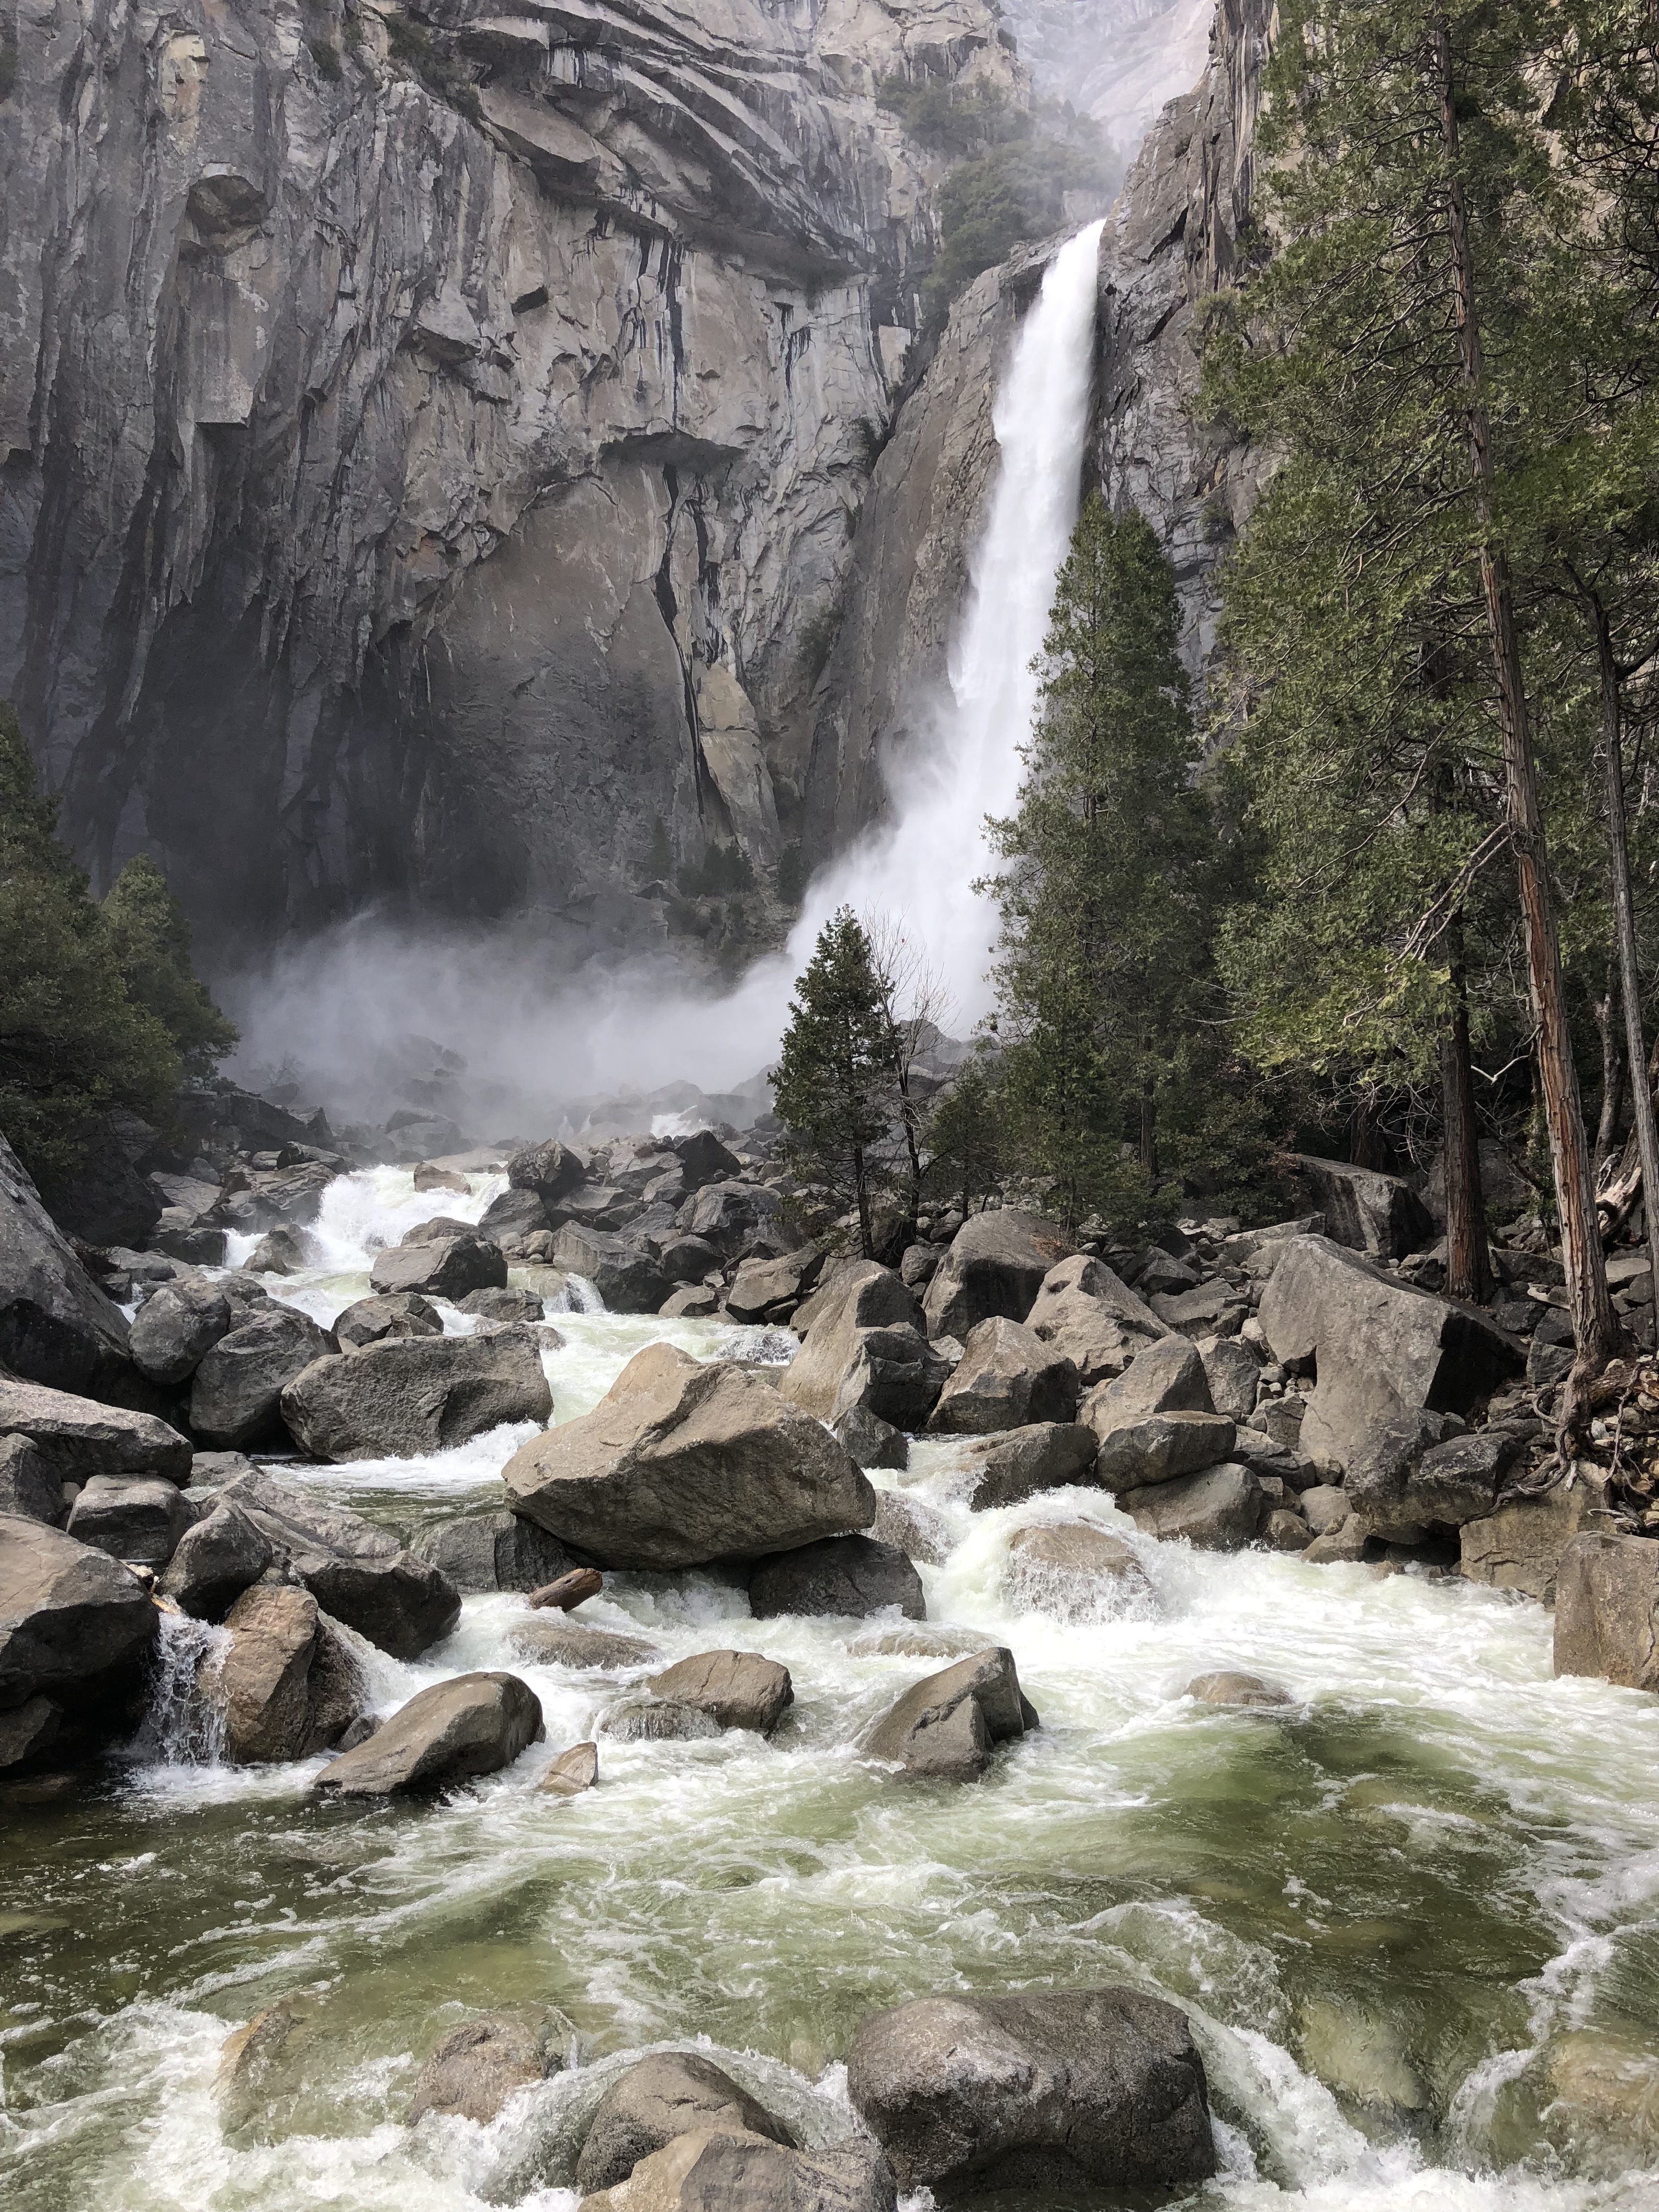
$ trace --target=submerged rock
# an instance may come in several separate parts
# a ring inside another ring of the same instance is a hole
[[[1250,1673],[1224,1671],[1199,1675],[1187,1684],[1183,1694],[1200,1703],[1213,1706],[1275,1710],[1291,1706],[1294,1702],[1288,1692]]]
[[[994,1997],[939,1996],[921,1999],[867,2017],[855,2035],[848,2061],[848,2093],[855,2107],[888,2154],[901,2188],[1046,2190],[1168,2188],[1204,2182],[1217,2170],[1204,2068],[1184,2016],[1176,2007],[1125,1988],[1103,1988]]]
[[[836,2148],[800,2153],[753,2134],[723,2129],[678,2134],[665,2148],[638,2162],[629,2179],[585,2200],[592,2212],[894,2212],[896,2193],[889,2162],[875,2145],[857,2138]]]
[[[492,2011],[460,2025],[444,2037],[420,2069],[407,2117],[411,2126],[429,2112],[459,2115],[484,2125],[494,2120],[510,2095],[561,2070],[575,2033],[567,2017],[550,2007],[525,2007]]]
[[[566,1666],[573,1668],[617,1671],[660,1658],[659,1648],[644,1638],[611,1630],[570,1622],[562,1616],[532,1616],[514,1622],[506,1632],[506,1640],[512,1653],[537,1664]]]
[[[596,1784],[599,1771],[598,1745],[590,1741],[573,1746],[556,1757],[550,1763],[537,1788],[552,1796],[569,1797],[580,1795]]]
[[[1030,1526],[1017,1531],[1009,1540],[1007,1579],[1012,1594],[1026,1607],[1067,1620],[1097,1620],[1121,1613],[1127,1604],[1150,1600],[1152,1587],[1137,1555],[1127,1542],[1089,1523]]]

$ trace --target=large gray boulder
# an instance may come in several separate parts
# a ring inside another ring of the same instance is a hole
[[[218,1493],[219,1503],[235,1504],[247,1514],[271,1545],[274,1561],[314,1595],[324,1610],[398,1658],[413,1658],[452,1630],[460,1613],[459,1594],[445,1576],[353,1513],[327,1504],[260,1474],[227,1483]]]
[[[416,1693],[367,1741],[331,1763],[318,1778],[318,1788],[342,1796],[382,1796],[434,1789],[491,1773],[513,1763],[532,1743],[542,1740],[544,1731],[539,1700],[519,1677],[504,1672],[478,1672],[448,1679]]]
[[[928,1285],[923,1304],[929,1336],[949,1336],[963,1342],[979,1322],[999,1316],[1017,1322],[1025,1322],[1051,1269],[1072,1253],[1070,1243],[1058,1225],[1042,1217],[1012,1208],[976,1214],[963,1224]]]
[[[158,1384],[178,1385],[188,1379],[208,1352],[233,1326],[233,1309],[222,1289],[204,1276],[185,1272],[157,1288],[140,1310],[132,1324],[129,1341],[131,1356],[142,1373]]]
[[[1162,1540],[1186,1540],[1194,1549],[1222,1552],[1241,1550],[1255,1541],[1266,1528],[1270,1508],[1267,1493],[1251,1470],[1236,1463],[1224,1463],[1193,1476],[1133,1491],[1125,1498],[1125,1510],[1140,1529]]]
[[[1407,1182],[1391,1175],[1314,1156],[1295,1155],[1292,1163],[1295,1174],[1308,1192],[1310,1203],[1323,1214],[1328,1236],[1340,1244],[1381,1259],[1401,1259],[1434,1239],[1436,1224],[1427,1207]]]
[[[645,1687],[652,1698],[708,1715],[720,1729],[738,1728],[769,1736],[793,1701],[793,1682],[787,1668],[759,1654],[731,1650],[718,1650],[696,1655],[679,1662],[649,1680]]]
[[[1042,1492],[1093,1480],[1098,1443],[1092,1428],[1080,1422],[1036,1424],[974,1442],[963,1454],[963,1463],[973,1481],[967,1502],[976,1510],[1014,1505]]]
[[[560,1229],[553,1248],[552,1264],[592,1283],[607,1310],[626,1313],[656,1313],[672,1287],[660,1261],[647,1247],[616,1232],[568,1221]]]
[[[498,1590],[524,1592],[540,1589],[569,1571],[574,1564],[569,1553],[548,1533],[520,1516],[504,1510],[466,1516],[422,1531],[410,1547],[416,1556],[432,1564],[463,1594]]]
[[[281,1394],[281,1417],[295,1442],[313,1457],[337,1462],[370,1458],[413,1458],[450,1448],[506,1423],[547,1420],[553,1405],[537,1340],[527,1327],[512,1325],[468,1337],[394,1337],[319,1360],[297,1375]]]
[[[891,2167],[878,2146],[859,2136],[831,2148],[800,2152],[721,2122],[714,2129],[697,2128],[675,2136],[664,2148],[639,2160],[629,2179],[584,2199],[585,2212],[895,2212],[896,2196]]]
[[[928,1344],[921,1329],[921,1312],[913,1292],[895,1272],[873,1261],[843,1262],[827,1274],[814,1297],[795,1316],[805,1341],[779,1384],[784,1397],[818,1419],[834,1424],[863,1414],[901,1431],[922,1426],[950,1370]]]
[[[37,1190],[3,1137],[0,1137],[0,1368],[25,1381],[118,1403],[148,1403],[147,1386],[130,1359],[126,1318],[92,1278],[44,1206]]]
[[[344,1643],[323,1620],[316,1600],[305,1589],[261,1583],[246,1589],[229,1607],[224,1621],[229,1641],[204,1670],[203,1688],[223,1716],[223,1759],[231,1765],[253,1765],[302,1759],[334,1746],[364,1710],[366,1692],[355,1660]]]
[[[658,1343],[635,1354],[593,1413],[555,1428],[520,1447],[503,1472],[508,1504],[601,1566],[672,1569],[727,1558],[753,1558],[868,1527],[875,1516],[875,1492],[848,1453],[818,1423],[752,1373],[727,1363],[701,1364],[669,1345]]]
[[[767,1559],[756,1568],[750,1583],[750,1611],[757,1619],[783,1615],[866,1617],[895,1607],[908,1619],[925,1620],[926,1604],[921,1580],[907,1553],[897,1546],[860,1534],[829,1539]]]
[[[275,1557],[270,1540],[247,1515],[234,1504],[217,1504],[183,1532],[158,1585],[161,1594],[193,1618],[221,1622],[238,1598],[263,1576]]]
[[[1202,1338],[1197,1343],[1213,1409],[1241,1424],[1249,1421],[1255,1410],[1262,1363],[1249,1345],[1235,1337]]]
[[[471,1229],[456,1224],[460,1233],[440,1235],[426,1242],[422,1230],[412,1231],[401,1244],[377,1255],[370,1272],[371,1289],[378,1294],[411,1293],[455,1300],[475,1290],[506,1285],[507,1264],[498,1243]]]
[[[761,1185],[728,1179],[711,1182],[700,1188],[678,1208],[673,1220],[681,1235],[705,1239],[728,1261],[751,1252],[780,1251],[781,1244],[778,1219],[782,1202],[777,1192]]]
[[[13,1709],[43,1693],[66,1705],[118,1704],[136,1692],[141,1679],[141,1664],[157,1636],[158,1613],[146,1589],[127,1569],[106,1553],[37,1521],[0,1516],[0,1711]]]
[[[1112,1425],[1121,1415],[1188,1412],[1210,1413],[1215,1411],[1205,1363],[1197,1346],[1183,1335],[1172,1333],[1139,1351],[1121,1376],[1091,1391],[1080,1417],[1097,1427]]]
[[[995,1645],[968,1657],[915,1685],[865,1731],[859,1747],[872,1759],[898,1766],[907,1780],[972,1781],[982,1774],[998,1742],[1017,1739],[1038,1723],[1037,1716],[1022,1694],[1012,1652]]]
[[[1258,1319],[1276,1359],[1294,1365],[1316,1361],[1317,1381],[1302,1425],[1301,1449],[1315,1457],[1331,1457],[1346,1466],[1374,1432],[1399,1415],[1425,1410],[1465,1413],[1525,1364],[1522,1347],[1480,1311],[1420,1291],[1381,1273],[1356,1254],[1322,1237],[1303,1237],[1288,1241],[1262,1297]]]
[[[333,1340],[307,1316],[286,1306],[274,1305],[238,1325],[213,1346],[195,1370],[189,1403],[192,1431],[207,1444],[222,1449],[235,1449],[285,1439],[279,1411],[283,1392],[307,1366],[335,1351]]]
[[[1077,1370],[1072,1361],[1020,1325],[1001,1316],[978,1323],[969,1333],[961,1358],[945,1384],[927,1424],[930,1433],[981,1436],[1019,1428],[1028,1423],[1070,1423],[1077,1413],[1079,1389]]]
[[[1097,1407],[1093,1393],[1083,1409],[1097,1435],[1096,1479],[1101,1486],[1118,1495],[1202,1472],[1231,1458],[1237,1433],[1234,1424],[1223,1416],[1207,1413],[1182,1411],[1139,1414],[1131,1411],[1113,1415],[1109,1409]]]
[[[1554,1674],[1589,1676],[1645,1691],[1659,1691],[1659,1540],[1631,1535],[1592,1532],[1576,1536],[1562,1549],[1558,1571],[1553,1650]]]
[[[15,1516],[59,1526],[64,1518],[63,1476],[28,1437],[20,1433],[0,1437],[0,1516]]]
[[[1143,1347],[1167,1334],[1165,1324],[1146,1303],[1101,1261],[1085,1255],[1074,1255],[1050,1270],[1044,1278],[1024,1325],[1036,1336],[1073,1362],[1085,1389],[1118,1376]]]
[[[1466,1521],[1460,1528],[1461,1571],[1466,1579],[1491,1587],[1519,1590],[1548,1606],[1555,1602],[1559,1562],[1567,1546],[1580,1534],[1612,1531],[1605,1479],[1580,1462],[1570,1486],[1560,1484],[1540,1496],[1509,1498],[1487,1516]],[[1312,1493],[1304,1493],[1302,1502],[1306,1511]]]
[[[580,1156],[554,1139],[521,1149],[509,1157],[507,1169],[509,1188],[533,1193],[546,1208],[555,1208],[586,1180],[586,1167]]]
[[[443,1334],[443,1322],[436,1309],[416,1292],[403,1292],[359,1299],[336,1317],[332,1331],[342,1350],[355,1350],[392,1338],[437,1337]]]
[[[594,2111],[575,2170],[576,2186],[584,2197],[624,2182],[637,2164],[679,2136],[697,2130],[743,2132],[793,2148],[794,2139],[787,2126],[702,2052],[665,2051],[649,2055],[617,2078]]]
[[[787,1318],[814,1286],[823,1271],[824,1255],[817,1246],[808,1246],[775,1259],[756,1258],[743,1261],[726,1294],[726,1310],[737,1322],[752,1324]]]
[[[1172,2005],[1125,1988],[1109,1987],[994,1997],[932,1996],[872,2014],[860,2025],[848,2057],[850,2100],[890,2158],[901,2190],[1015,2190],[1024,2194],[1085,2189],[1167,2189],[1203,2183],[1217,2170],[1204,2068],[1184,2015]]]
[[[94,1476],[155,1476],[181,1484],[189,1480],[191,1453],[189,1443],[178,1431],[153,1414],[135,1412],[8,1376],[0,1376],[0,1437],[26,1437],[63,1479],[83,1483]]]
[[[1504,1478],[1522,1447],[1520,1438],[1500,1429],[1450,1434],[1445,1416],[1421,1410],[1389,1419],[1362,1440],[1348,1462],[1345,1490],[1351,1510],[1364,1517],[1374,1534],[1387,1540],[1413,1541],[1427,1528],[1454,1528],[1492,1516]]]
[[[412,2126],[428,2112],[459,2115],[483,2126],[495,2119],[510,2096],[559,2072],[576,2033],[567,2017],[550,2007],[501,2008],[464,2022],[445,2036],[424,2063],[417,2078],[407,2118]]]
[[[483,1236],[503,1247],[522,1238],[548,1231],[553,1225],[542,1200],[533,1189],[508,1189],[489,1203],[479,1218],[478,1230]]]
[[[172,1559],[179,1541],[196,1519],[196,1511],[175,1483],[161,1478],[94,1476],[84,1485],[72,1506],[67,1523],[68,1534],[117,1559],[160,1571]]]

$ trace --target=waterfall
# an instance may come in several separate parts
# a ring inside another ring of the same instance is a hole
[[[205,1671],[228,1649],[232,1639],[229,1632],[164,1607],[160,1609],[158,1638],[149,1665],[148,1707],[130,1755],[143,1765],[206,1765],[216,1764],[222,1753],[226,1717],[222,1705],[204,1678]]]

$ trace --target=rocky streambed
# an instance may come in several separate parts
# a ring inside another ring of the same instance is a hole
[[[1269,1474],[1250,1531],[1161,1540],[1146,1498],[1244,1461],[1113,1492],[1091,1479],[1031,1489],[981,1426],[1012,1393],[1029,1440],[1052,1381],[1000,1331],[927,1385],[897,1318],[867,1312],[860,1415],[929,1386],[959,1409],[909,1443],[903,1468],[866,1468],[894,1551],[758,1571],[624,1565],[568,1616],[510,1589],[462,1590],[453,1627],[404,1657],[343,1624],[344,1652],[371,1754],[418,1698],[456,1698],[463,1677],[510,1674],[534,1695],[541,1740],[508,1715],[504,1766],[426,1794],[357,1796],[317,1785],[334,1752],[233,1765],[202,1686],[234,1632],[180,1613],[164,1615],[143,1722],[110,1762],[65,1784],[27,1762],[0,1802],[0,1942],[4,1947],[0,2187],[19,2206],[561,2206],[617,2181],[617,2145],[652,2148],[650,2112],[708,2094],[750,2148],[651,2181],[665,2203],[781,2188],[778,2143],[798,2147],[786,2185],[826,2206],[882,2201],[866,2122],[884,2110],[883,2008],[944,2001],[943,2021],[903,2014],[907,2052],[941,2033],[955,2049],[1116,2049],[1124,2020],[1055,2024],[961,2002],[1107,1988],[1176,2008],[1207,2076],[1212,2179],[1169,2179],[1161,2200],[1232,2206],[1630,2208],[1651,2204],[1659,2172],[1659,2000],[1655,1992],[1659,1710],[1642,1691],[1553,1672],[1552,1617],[1535,1599],[1446,1572],[1444,1545],[1365,1535],[1349,1561],[1309,1562],[1311,1505]],[[779,1418],[826,1384],[780,1326],[608,1311],[573,1278],[536,1341],[554,1426],[532,1417],[418,1455],[310,1462],[249,1449],[306,1517],[343,1512],[475,1582],[447,1530],[520,1494],[649,1346],[720,1370],[716,1401],[765,1392]],[[259,1278],[277,1304],[325,1329],[370,1291],[369,1270],[435,1203],[407,1170],[383,1168],[331,1181],[296,1273]],[[909,1776],[890,1721],[930,1681],[1006,1650],[1032,1723],[993,1685],[964,1722],[976,1780]],[[1092,1419],[1094,1445],[1142,1467],[1164,1433],[1231,1417],[1168,1403]],[[929,2148],[884,2118],[898,2187],[920,2209]],[[464,1229],[501,1199],[505,1177],[475,1174],[438,1200]],[[1092,1296],[1097,1340],[1125,1320],[1082,1283],[1045,1296]],[[1422,1438],[1389,1478],[1425,1497]],[[1013,2199],[1024,2209],[1075,2201],[1039,2179]],[[686,2086],[684,2053],[732,2087]],[[452,1335],[488,1320],[440,1301]],[[554,1285],[531,1257],[507,1287]],[[1044,1424],[1046,1451],[1088,1422]]]

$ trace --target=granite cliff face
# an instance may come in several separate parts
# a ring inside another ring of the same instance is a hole
[[[434,0],[420,20],[359,0],[183,0],[162,12],[121,0],[20,0],[0,123],[0,669],[96,883],[143,847],[157,854],[216,947],[380,896],[452,915],[495,915],[528,905],[606,935],[662,933],[665,879],[767,884],[799,828],[811,682],[915,311],[912,264],[933,241],[928,162],[873,97],[889,71],[994,83],[1023,99],[1019,70],[983,0]]]

